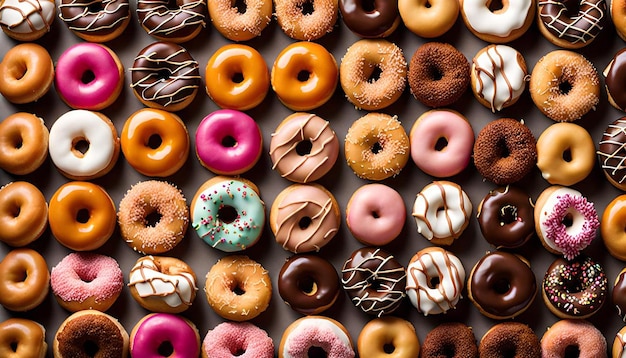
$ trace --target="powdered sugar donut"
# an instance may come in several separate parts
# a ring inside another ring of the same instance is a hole
[[[278,358],[294,358],[307,357],[310,347],[319,347],[325,352],[327,357],[331,358],[351,358],[356,355],[352,346],[352,340],[347,330],[342,324],[335,320],[330,318],[319,316],[309,316],[300,318],[287,327],[282,336],[278,352]]]
[[[203,358],[231,358],[235,355],[241,358],[270,358],[274,357],[274,345],[272,340],[268,335],[266,331],[248,322],[224,322],[219,324],[207,333],[203,341],[201,354]]]

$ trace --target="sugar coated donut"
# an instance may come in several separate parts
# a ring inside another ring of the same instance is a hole
[[[376,0],[369,4],[366,4],[356,0],[339,0],[339,6],[343,21],[348,28],[358,36],[365,38],[380,38],[389,36],[396,30],[401,20],[398,8],[398,2],[394,0]]]
[[[339,14],[338,0],[314,0],[309,2],[308,0],[277,0],[275,3],[275,13],[278,24],[287,35],[293,39],[310,41],[318,39],[325,35],[333,30]]]
[[[420,234],[435,245],[451,245],[455,239],[459,238],[468,225],[470,216],[472,212],[472,204],[468,196],[458,184],[447,181],[434,181],[423,188],[417,195],[414,203],[412,216],[413,216],[417,225],[417,229]]]
[[[513,357],[520,358],[541,358],[541,344],[539,339],[532,329],[525,324],[517,322],[503,322],[493,326],[485,333],[480,341],[479,348],[479,353],[480,357],[489,358]]]
[[[2,227],[0,234],[0,241],[14,247],[19,247],[27,245],[39,238],[46,229],[48,220],[48,206],[45,197],[37,187],[30,183],[23,181],[17,181],[8,183],[0,188],[0,227]]]
[[[40,324],[32,320],[21,318],[9,318],[0,324],[0,356],[8,358],[20,358],[24,357],[39,358],[45,358],[48,346],[45,340],[45,328]]]
[[[534,206],[529,195],[523,190],[517,187],[508,185],[505,187],[499,187],[492,190],[483,198],[477,209],[477,218],[481,232],[486,241],[498,248],[516,248],[525,244],[529,239],[535,235]]]
[[[257,262],[245,256],[237,255],[230,255],[222,258],[212,266],[206,277],[205,291],[208,303],[219,316],[234,321],[246,321],[255,318],[267,309],[272,295],[272,284],[267,270]]]
[[[55,74],[54,65],[48,51],[42,46],[32,43],[23,43],[13,47],[6,52],[0,64],[0,94],[5,97],[8,101],[18,104],[30,103],[36,101],[45,95],[51,87]],[[6,1],[2,3],[4,5]]]
[[[558,46],[570,49],[575,49],[580,48],[589,44],[596,38],[605,26],[607,19],[607,2],[604,0],[579,0],[572,3],[562,0],[541,0],[537,2],[537,23],[540,31],[546,39]]]
[[[326,357],[333,358],[351,358],[355,357],[352,340],[348,331],[341,323],[331,318],[320,316],[309,316],[300,318],[292,323],[285,329],[280,342],[278,353],[278,358],[303,358],[308,356],[309,350],[314,347],[320,349],[324,352]]]
[[[471,328],[462,323],[454,322],[440,324],[428,333],[422,343],[421,353],[421,357],[426,358],[435,358],[451,356],[450,351],[454,352],[452,357],[458,358],[462,357],[469,358],[479,358],[475,337]]]
[[[615,30],[621,39],[626,39],[626,8],[623,1],[616,1],[610,1],[610,17],[614,25]]]
[[[85,0],[62,0],[59,6],[60,16],[61,19],[75,35],[87,41],[94,42],[108,42],[120,36],[126,28],[131,19],[129,1],[127,0],[99,0],[95,1]]]
[[[415,329],[412,323],[404,319],[391,316],[386,316],[373,319],[366,324],[362,329],[358,337],[357,346],[359,356],[363,358],[377,358],[390,356],[396,358],[407,358],[419,356],[420,348],[419,340],[416,334]],[[392,352],[388,353],[390,349]]]
[[[139,320],[132,330],[130,336],[130,355],[133,357],[157,357],[161,356],[180,357],[198,357],[200,353],[200,337],[197,329],[194,323],[184,317],[167,313],[151,313]]]
[[[33,41],[38,39],[50,31],[56,12],[56,6],[54,0],[30,0],[26,1],[18,0],[4,0],[0,6],[0,26],[4,32],[10,37],[19,41]]]
[[[31,249],[21,248],[9,251],[0,262],[0,305],[9,310],[14,311],[28,311],[40,305],[46,297],[49,290],[50,275],[48,269],[45,259],[37,252]]]
[[[364,39],[356,42],[349,47],[341,60],[340,69],[340,84],[348,100],[358,108],[369,111],[382,109],[389,106],[399,99],[406,86],[407,63],[401,48],[391,42],[384,40]]]
[[[612,358],[621,358],[624,354],[626,350],[626,327],[624,327],[617,333],[613,343],[612,349],[611,354],[612,352]]]
[[[595,108],[599,101],[600,85],[599,77],[594,65],[582,55],[571,51],[563,50],[556,50],[545,55],[535,64],[530,78],[529,89],[532,100],[544,115],[556,121],[564,121],[571,122],[580,118],[591,110]]]
[[[262,132],[259,126],[251,116],[237,110],[224,109],[215,111],[203,118],[195,132],[196,155],[202,165],[213,172],[223,175],[234,175],[241,174],[251,169],[258,161],[261,155],[263,144]]]
[[[458,1],[448,0],[440,0],[430,1],[420,0],[416,1],[412,0],[398,0],[398,8],[400,16],[405,26],[412,32],[420,37],[429,38],[439,37],[451,29],[455,23],[459,13],[460,6]]]
[[[610,202],[604,210],[601,220],[600,227],[601,236],[604,242],[605,247],[612,256],[622,261],[626,261],[626,230],[624,230],[626,227],[626,195],[623,194],[616,197]]]
[[[207,0],[183,0],[177,1],[175,6],[171,6],[167,0],[138,0],[137,5],[137,15],[139,22],[144,30],[150,35],[160,41],[168,41],[179,43],[187,42],[197,36],[206,25]]]
[[[189,210],[182,192],[174,186],[166,182],[156,181],[144,181],[133,185],[126,193],[119,205],[118,220],[121,235],[128,245],[136,251],[146,254],[158,254],[171,250],[183,239],[189,222]],[[149,222],[154,219],[155,212],[158,220],[155,224]]]
[[[598,153],[598,159],[605,176],[609,183],[621,190],[626,190],[626,168],[623,164],[626,157],[626,117],[622,117],[609,124],[605,130],[599,144]]]
[[[274,344],[272,339],[268,336],[267,332],[251,323],[245,322],[222,322],[207,332],[202,344],[202,358],[230,358],[235,355],[242,358],[274,358]]]
[[[98,356],[109,357],[117,357],[124,358],[128,357],[129,341],[129,337],[127,332],[117,319],[105,313],[95,310],[83,310],[72,314],[64,320],[54,336],[53,345],[53,349],[54,357],[63,358],[69,358],[89,356],[95,356],[97,351]]]
[[[278,126],[272,134],[269,153],[272,161],[272,169],[276,170],[283,177],[295,182],[304,183],[316,181],[328,173],[336,162],[339,152],[339,141],[329,122],[316,115],[307,113],[295,113],[286,117]]]
[[[505,0],[501,2],[501,6],[492,8],[492,0],[461,0],[461,6],[460,8],[463,19],[468,29],[476,36],[484,41],[492,43],[503,43],[510,42],[520,37],[529,29],[533,22],[536,7],[534,1],[530,0]]]
[[[270,22],[273,14],[273,2],[261,0],[244,0],[245,7],[245,11],[242,12],[240,6],[233,4],[231,0],[213,0],[208,2],[208,11],[212,22],[216,29],[225,37],[233,41],[247,41],[259,36]]]
[[[20,112],[7,116],[0,124],[0,168],[15,175],[23,175],[32,173],[42,165],[48,155],[48,148],[49,132],[42,118],[30,113]]]
[[[605,78],[605,87],[609,101],[614,107],[623,111],[626,111],[626,89],[623,84],[626,79],[626,49],[622,49],[617,52],[603,71],[603,75]]]
[[[541,338],[542,357],[549,358],[559,358],[566,357],[568,352],[572,352],[579,357],[591,358],[594,357],[606,357],[607,347],[606,339],[600,331],[592,324],[584,320],[573,320],[567,319],[558,321],[548,328]]]
[[[612,303],[616,308],[618,314],[623,322],[626,315],[626,267],[619,272],[619,273],[613,283],[612,296],[611,295]]]

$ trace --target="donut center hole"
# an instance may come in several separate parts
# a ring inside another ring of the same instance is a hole
[[[95,80],[95,75],[92,70],[87,70],[82,74],[81,78],[81,82],[84,84],[88,84]]]
[[[517,352],[516,348],[512,342],[503,342],[502,348],[501,355],[502,353],[502,358],[514,358],[517,356]]]
[[[80,157],[84,156],[87,152],[89,150],[90,144],[88,140],[84,138],[76,138],[72,146],[74,153]]]
[[[580,350],[578,346],[570,345],[565,348],[564,354],[564,358],[579,358],[580,356]]]
[[[506,205],[500,209],[500,219],[501,225],[505,225],[513,223],[517,221],[518,217],[518,210],[516,206],[510,205]]]
[[[169,341],[163,341],[159,346],[157,350],[157,353],[161,356],[165,357],[169,357],[174,353],[174,349],[172,343]]]
[[[563,81],[559,83],[558,88],[560,93],[564,95],[567,95],[572,89],[572,84],[568,81]]]
[[[16,137],[18,138],[14,138],[12,143],[11,144],[13,148],[18,149],[22,148],[23,144],[23,140],[21,136]]]
[[[88,11],[91,13],[98,13],[102,11],[104,9],[103,4],[102,2],[98,1],[99,2],[95,2],[88,5]]]
[[[153,211],[146,215],[145,222],[147,227],[154,227],[160,222],[162,215],[156,211]]]
[[[440,279],[437,275],[437,277],[431,277],[428,282],[428,287],[432,289],[433,289],[439,286],[440,282]]]
[[[488,2],[488,7],[491,12],[494,13],[504,8],[504,5],[502,0],[492,0]]]
[[[435,144],[435,150],[438,151],[443,151],[448,145],[448,141],[446,138],[442,137],[440,139],[439,137],[437,141]]]
[[[94,342],[90,340],[86,340],[83,345],[83,350],[85,354],[89,357],[94,357],[98,354],[99,349],[98,345]]]
[[[499,279],[495,283],[494,282],[493,289],[496,293],[501,295],[506,293],[509,292],[510,288],[510,283],[508,280],[504,279]]]
[[[238,84],[243,82],[244,80],[244,78],[243,73],[239,72],[235,73],[231,76],[231,81]]]
[[[564,288],[567,293],[573,294],[581,292],[583,289],[580,280],[576,279],[577,278],[573,278],[568,280],[564,280],[563,285]]]
[[[240,14],[245,14],[247,10],[247,5],[246,0],[236,0],[232,2],[232,7],[237,9],[237,12]]]
[[[303,293],[308,296],[312,296],[316,294],[318,290],[317,285],[317,283],[311,278],[307,277],[298,281],[297,284],[298,289]]]
[[[369,280],[368,285],[370,288],[376,291],[379,291],[383,289],[383,283],[380,281],[374,278],[374,279]]]
[[[371,151],[373,154],[377,154],[383,150],[383,149],[382,145],[378,142],[377,142],[371,147]]]
[[[571,149],[567,148],[562,154],[562,157],[564,161],[569,163],[570,162],[572,161],[572,156]]]
[[[497,144],[497,151],[496,155],[497,155],[502,158],[506,158],[509,157],[510,153],[509,148],[508,148],[504,139],[500,139]]]
[[[367,81],[369,83],[373,83],[379,80],[382,74],[382,71],[380,67],[378,66],[373,66],[372,72],[369,75]]]
[[[232,354],[232,355],[237,357],[238,356],[242,356],[246,351],[242,348],[237,348],[236,351],[230,353]]]
[[[162,139],[160,135],[156,134],[152,134],[148,139],[147,144],[146,142],[147,146],[148,147],[152,149],[156,149],[160,147],[162,143]]]
[[[395,346],[391,343],[385,343],[383,346],[383,351],[387,354],[392,354],[395,350]]]
[[[449,343],[444,343],[442,349],[443,356],[447,357],[448,358],[452,358],[456,356],[456,351],[455,346]]]
[[[79,223],[84,224],[88,222],[90,218],[90,213],[88,209],[82,208],[81,210],[80,208],[76,214],[76,221]]]
[[[563,218],[561,222],[565,227],[571,227],[573,224],[573,216],[571,213],[567,213]]]
[[[221,220],[223,222],[227,224],[234,222],[237,218],[238,214],[237,210],[233,207],[228,205],[225,205],[218,209],[218,216]]]
[[[306,216],[300,219],[298,223],[299,228],[303,230],[307,229],[311,224],[312,223],[312,219],[310,217]]]
[[[21,64],[14,66],[10,69],[10,73],[16,80],[20,80],[21,79],[26,75],[27,71],[27,67]]]
[[[10,343],[10,348],[14,353],[17,352],[18,344],[18,342],[14,342],[16,341]]]
[[[156,74],[157,80],[166,80],[170,78],[171,74],[169,70],[167,69],[161,69],[157,71],[156,70]]]
[[[370,13],[375,11],[376,9],[375,0],[362,0],[361,3],[361,4],[363,11]]]
[[[232,291],[233,293],[238,296],[244,295],[246,291],[238,284],[232,289]]]
[[[10,207],[10,212],[9,214],[14,218],[18,218],[21,212],[21,206],[17,205]]]
[[[372,217],[376,219],[380,218],[380,216],[378,212],[374,211],[372,211],[371,214]]]
[[[428,68],[428,73],[431,79],[435,81],[438,81],[442,79],[443,77],[443,73],[439,68],[435,66],[432,66]]]
[[[316,346],[313,346],[308,349],[307,356],[310,358],[326,358],[329,356],[328,355],[324,349],[320,347]]]
[[[314,6],[313,1],[312,1],[307,0],[306,2],[305,0],[302,4],[298,5],[298,7],[303,15],[309,15],[313,14],[314,10]]]
[[[224,136],[226,137],[222,138],[221,145],[226,148],[232,148],[236,146],[237,144],[237,142],[235,138],[231,136]]]
[[[310,154],[312,149],[312,142],[309,140],[305,140],[298,142],[296,145],[296,153],[301,156],[304,156]]]
[[[302,70],[298,72],[297,76],[297,80],[301,82],[307,82],[311,76],[311,72],[307,70]]]
[[[430,1],[425,1],[427,2],[423,5],[427,8],[431,8],[432,7],[432,3],[431,5]]]

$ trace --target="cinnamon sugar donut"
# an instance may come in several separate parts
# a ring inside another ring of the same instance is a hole
[[[483,336],[479,345],[479,354],[481,358],[499,358],[503,357],[522,358],[541,358],[541,347],[540,340],[531,328],[525,324],[517,322],[504,322],[495,325],[488,330]]]
[[[278,24],[287,35],[293,39],[310,41],[318,39],[332,31],[337,20],[339,12],[338,0],[275,0],[275,13]]]
[[[464,358],[478,358],[478,348],[476,344],[476,340],[473,332],[471,328],[462,323],[450,322],[452,323],[443,323],[436,327],[428,333],[422,344],[421,355],[422,358],[439,358],[443,357]]]
[[[245,41],[250,40],[260,35],[270,22],[272,15],[272,1],[256,0],[245,0],[240,2],[244,4],[245,11],[240,11],[240,7],[235,4],[241,3],[228,0],[212,0],[208,2],[208,11],[212,22],[216,29],[226,38],[233,41]]]

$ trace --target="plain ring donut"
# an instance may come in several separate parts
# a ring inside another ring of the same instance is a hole
[[[39,45],[30,43],[24,43],[15,46],[5,53],[4,57],[0,63],[0,93],[9,101],[18,104],[22,104],[36,101],[45,95],[51,87],[55,74],[54,65],[49,53],[45,48]]]
[[[32,320],[21,318],[9,318],[0,324],[0,356],[7,358],[22,358],[26,357],[35,358],[45,358],[48,346],[45,340],[45,330],[44,326]]]
[[[362,329],[359,335],[357,345],[359,356],[363,358],[381,358],[389,355],[388,350],[392,350],[392,357],[397,358],[414,358],[419,356],[420,348],[419,340],[416,334],[415,329],[412,323],[404,319],[391,316],[386,316],[373,319],[366,324]]]
[[[25,248],[19,248],[9,252],[0,263],[0,305],[12,311],[28,311],[40,305],[46,297],[49,290],[49,286],[50,276],[47,264],[43,256],[34,250]]]
[[[0,124],[0,168],[13,174],[20,175],[30,174],[42,165],[48,155],[48,151],[49,131],[45,124],[43,119],[33,114],[23,112],[19,112],[6,117]]]
[[[0,234],[0,241],[14,247],[19,247],[24,246],[38,239],[44,232],[47,226],[48,220],[48,206],[45,198],[42,192],[35,186],[29,182],[21,181],[15,181],[7,184],[0,188],[0,227],[2,227]]]

